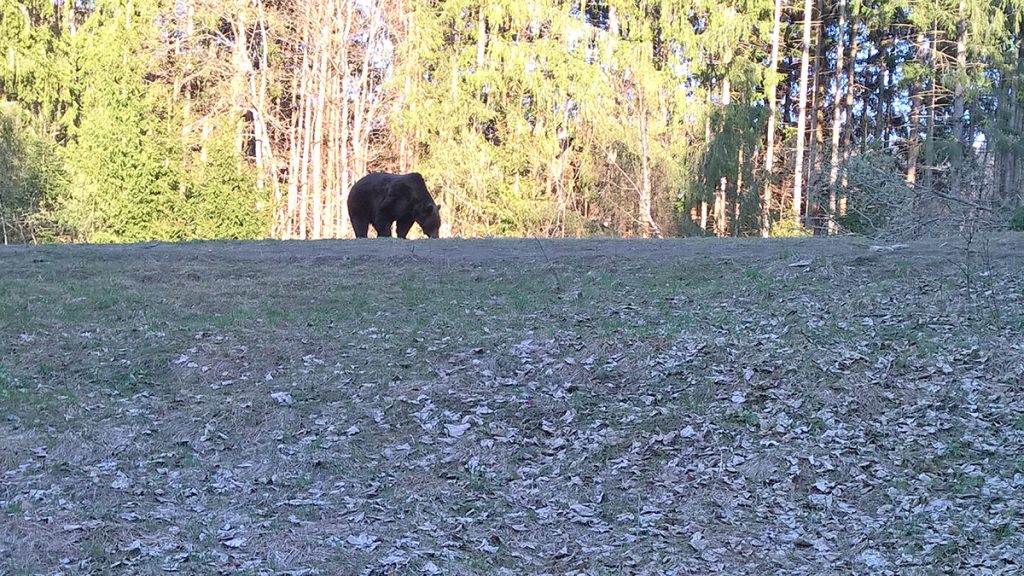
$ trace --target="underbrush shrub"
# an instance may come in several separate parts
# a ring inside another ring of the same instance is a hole
[[[15,105],[0,103],[0,244],[46,241],[61,235],[50,216],[51,208],[67,190],[67,180],[63,158],[58,147],[50,139],[44,138],[28,120],[27,115]]]
[[[977,231],[988,229],[994,230],[1005,226],[1005,222],[996,222],[991,215],[996,213],[989,200],[979,196],[978,190],[985,189],[986,170],[966,160],[955,168],[947,166],[934,171],[929,185],[919,169],[917,183],[907,183],[906,169],[894,154],[878,150],[869,150],[850,159],[847,165],[848,186],[842,192],[848,199],[847,212],[836,216],[836,223],[845,231],[883,240],[909,240],[921,238],[957,235],[967,227]]]
[[[808,237],[813,235],[813,230],[800,223],[796,222],[791,213],[784,213],[779,222],[774,223],[771,229],[770,236],[774,238],[791,238]]]
[[[1009,228],[1014,231],[1024,231],[1024,206],[1023,206],[1016,209],[1013,213],[1010,219]]]

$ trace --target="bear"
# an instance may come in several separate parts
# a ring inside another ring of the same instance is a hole
[[[397,238],[405,239],[414,222],[418,223],[425,234],[431,238],[438,238],[441,224],[440,209],[431,196],[420,173],[398,174],[372,172],[356,182],[350,190],[347,202],[350,220],[357,238],[366,238],[369,225],[373,225],[379,237],[391,237],[391,226],[397,222]]]

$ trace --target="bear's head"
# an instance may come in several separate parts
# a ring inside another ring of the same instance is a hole
[[[423,204],[417,214],[416,221],[420,226],[425,234],[431,238],[439,238],[439,234],[441,225],[440,208],[433,200]]]

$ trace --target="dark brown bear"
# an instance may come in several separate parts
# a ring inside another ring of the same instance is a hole
[[[417,173],[401,174],[376,173],[366,175],[354,184],[349,194],[347,204],[352,225],[357,238],[366,238],[370,223],[374,226],[378,237],[390,237],[392,225],[397,222],[396,236],[405,239],[414,222],[419,224],[425,234],[432,238],[438,238],[441,223],[438,205],[433,200],[421,175]]]

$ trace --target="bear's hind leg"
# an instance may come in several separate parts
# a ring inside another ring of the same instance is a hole
[[[369,225],[368,219],[355,216],[351,216],[351,221],[356,238],[367,238]]]

